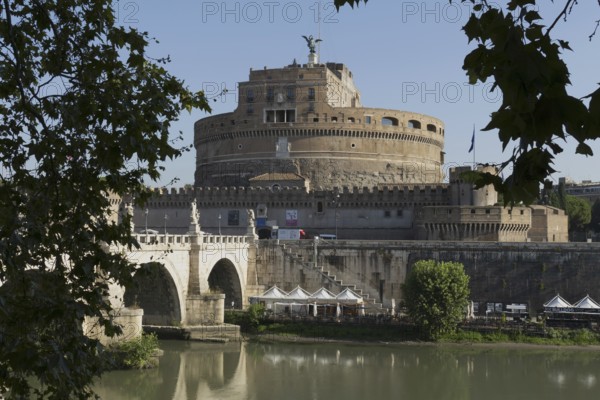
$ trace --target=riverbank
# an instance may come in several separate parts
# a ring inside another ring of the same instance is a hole
[[[600,350],[600,334],[587,329],[568,329],[546,328],[537,330],[535,334],[528,334],[526,330],[518,330],[499,327],[494,330],[482,332],[470,330],[459,330],[455,333],[444,335],[435,341],[424,340],[416,328],[411,325],[356,325],[334,324],[310,324],[295,322],[280,322],[263,324],[243,333],[247,340],[265,342],[310,343],[334,343],[390,345],[394,344],[437,345],[457,345],[477,347],[551,348]]]
[[[568,350],[592,352],[600,352],[600,345],[570,345],[564,344],[560,345],[547,343],[540,343],[502,342],[491,342],[481,343],[461,341],[462,342],[439,341],[435,342],[431,341],[372,341],[340,339],[316,338],[311,338],[287,335],[256,334],[246,336],[246,340],[251,342],[262,343],[303,344],[340,344],[354,346],[384,346],[388,347],[419,346],[451,348],[500,349],[549,350]]]
[[[478,342],[422,341],[405,340],[397,341],[372,341],[322,338],[312,338],[281,334],[250,334],[244,337],[248,342],[265,343],[302,344],[336,344],[364,346],[387,346],[391,347],[412,346],[442,347],[446,348],[451,347],[461,348],[496,349],[559,350],[570,350],[600,352],[600,344],[592,345],[570,345],[564,344],[560,345],[554,344],[511,342]]]

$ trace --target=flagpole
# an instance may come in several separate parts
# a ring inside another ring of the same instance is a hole
[[[468,152],[473,152],[473,169],[474,171],[476,167],[476,163],[475,144],[475,125],[473,125],[473,131],[471,141],[471,145]]]
[[[475,125],[473,125],[473,168],[475,171],[476,167],[476,147],[475,130]]]

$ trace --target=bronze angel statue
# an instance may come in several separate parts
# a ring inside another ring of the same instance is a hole
[[[323,41],[320,39],[314,39],[313,35],[308,36],[308,37],[303,35],[302,37],[306,40],[308,46],[311,54],[314,54],[315,52],[316,45],[317,43]]]

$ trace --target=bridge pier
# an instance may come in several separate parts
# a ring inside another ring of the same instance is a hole
[[[225,294],[208,294],[206,295],[188,295],[186,301],[186,319],[183,324],[186,326],[193,326],[211,324],[224,324],[224,314]]]

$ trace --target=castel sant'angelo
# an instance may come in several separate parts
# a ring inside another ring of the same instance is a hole
[[[408,239],[487,241],[567,241],[567,218],[562,210],[542,206],[506,208],[497,205],[497,195],[491,187],[474,190],[472,185],[461,181],[460,174],[471,167],[450,168],[448,178],[443,175],[445,130],[444,123],[435,117],[406,111],[364,107],[349,68],[341,63],[319,63],[313,40],[306,37],[310,52],[307,64],[293,63],[282,68],[251,69],[248,81],[239,83],[238,106],[234,111],[201,119],[194,124],[194,145],[197,153],[194,186],[188,189],[157,190],[146,210],[135,210],[136,227],[181,234],[188,230],[190,202],[195,198],[199,209],[201,230],[209,234],[246,234],[249,210],[254,210],[256,233],[260,238],[270,238],[275,229],[301,229],[310,237],[322,234],[336,235],[338,239]],[[495,170],[492,166],[478,165],[479,169]]]

